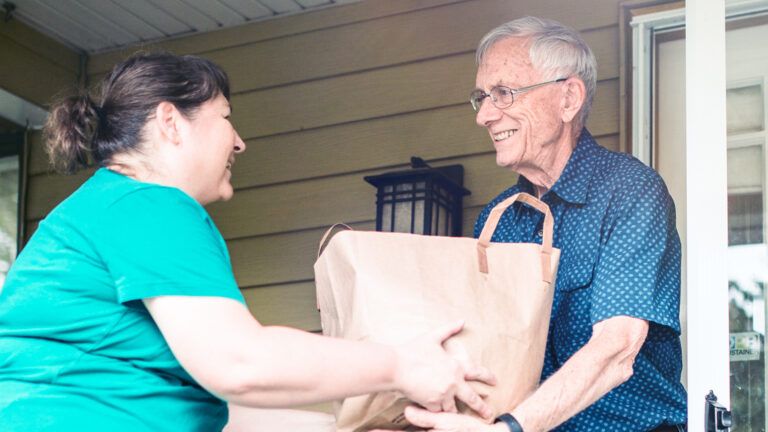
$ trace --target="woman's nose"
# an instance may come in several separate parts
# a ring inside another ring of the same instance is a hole
[[[234,133],[236,134],[236,138],[234,146],[234,152],[237,154],[243,153],[246,149],[246,145],[242,139],[239,135],[240,134]]]

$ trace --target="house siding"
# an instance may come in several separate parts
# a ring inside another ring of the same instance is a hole
[[[502,23],[528,14],[556,19],[581,31],[598,59],[598,89],[588,127],[603,146],[619,150],[620,84],[619,0],[582,0],[574,3],[557,0],[371,0],[170,41],[154,46],[180,54],[195,54],[210,58],[227,70],[232,80],[233,121],[248,147],[233,168],[234,199],[207,207],[228,243],[236,278],[254,315],[263,323],[293,326],[309,330],[320,329],[315,303],[312,267],[321,235],[332,223],[345,222],[358,229],[374,229],[375,191],[362,177],[405,167],[411,155],[420,156],[436,166],[460,163],[465,166],[465,186],[473,192],[464,202],[464,235],[470,235],[473,221],[484,204],[516,180],[513,174],[496,166],[494,152],[486,133],[475,125],[473,112],[467,101],[475,79],[474,48],[485,32]],[[31,232],[42,217],[91,173],[63,177],[50,174],[38,139],[31,148],[27,221]],[[115,62],[132,50],[95,55],[87,61],[90,82],[97,82]]]

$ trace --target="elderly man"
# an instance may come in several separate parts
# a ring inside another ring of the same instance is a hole
[[[686,393],[680,382],[681,356],[679,314],[680,244],[675,225],[674,205],[664,183],[654,171],[628,155],[611,152],[599,146],[584,126],[596,86],[596,62],[590,49],[576,32],[554,21],[528,17],[506,23],[484,36],[477,51],[478,69],[475,88],[470,97],[478,125],[487,129],[495,147],[497,164],[519,173],[518,183],[498,196],[480,214],[475,231],[476,237],[491,209],[500,201],[518,192],[532,193],[550,206],[555,220],[554,244],[562,250],[540,388],[490,426],[467,416],[408,408],[407,416],[414,424],[433,431],[594,431],[609,432],[682,431],[686,422]],[[540,242],[542,215],[525,205],[516,203],[504,216],[492,240],[500,242]]]

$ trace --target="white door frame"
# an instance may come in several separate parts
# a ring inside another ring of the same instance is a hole
[[[724,0],[689,0],[686,4],[686,70],[685,74],[686,116],[686,222],[687,323],[688,421],[690,431],[704,431],[704,397],[713,390],[723,405],[730,408],[728,287],[727,266],[712,263],[722,263],[727,254],[727,164],[725,16]]]

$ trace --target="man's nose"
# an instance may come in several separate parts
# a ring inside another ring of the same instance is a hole
[[[490,99],[490,97],[486,97],[483,101],[476,115],[476,122],[479,126],[484,127],[488,127],[492,123],[500,118],[502,114],[502,110],[498,109],[493,103]]]

